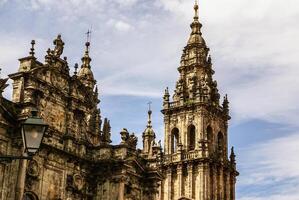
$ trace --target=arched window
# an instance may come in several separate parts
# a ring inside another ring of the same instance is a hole
[[[213,148],[213,131],[210,125],[209,127],[208,125],[207,129],[206,133],[207,132],[208,147],[209,151],[211,152]]]
[[[179,140],[179,132],[178,128],[174,128],[173,130],[172,128],[171,135],[171,153],[175,153],[177,150],[177,148]]]
[[[187,138],[188,136],[187,141],[188,141],[187,143],[188,147],[187,147],[189,151],[194,150],[195,148],[196,135],[195,132],[195,127],[194,125],[190,125],[188,128],[188,133]]]
[[[223,134],[220,132],[219,131],[217,138],[217,142],[218,140],[217,145],[218,151],[219,153],[223,153],[224,147],[224,141]]]

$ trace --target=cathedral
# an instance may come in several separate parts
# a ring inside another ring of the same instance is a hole
[[[221,100],[217,87],[217,83],[213,78],[214,71],[209,51],[201,32],[202,25],[199,20],[197,2],[194,7],[195,13],[191,28],[191,33],[183,52],[178,69],[179,75],[173,94],[166,87],[163,99],[162,112],[164,116],[164,146],[156,140],[156,135],[151,120],[152,110],[148,110],[148,120],[145,124],[145,129],[142,135],[142,149],[137,148],[137,137],[124,128],[120,133],[121,143],[112,145],[110,121],[102,116],[99,107],[100,102],[97,85],[92,70],[91,64],[92,60],[89,53],[90,43],[86,42],[81,65],[75,64],[75,71],[71,75],[67,57],[62,57],[65,45],[60,34],[54,41],[54,48],[48,49],[43,62],[38,60],[35,56],[34,39],[28,56],[19,59],[20,64],[17,72],[0,79],[0,155],[10,155],[21,156],[23,145],[20,129],[20,125],[30,114],[33,109],[37,109],[39,116],[49,125],[39,150],[31,160],[14,160],[10,162],[0,160],[0,200],[7,200],[235,200],[235,188],[237,173],[235,155],[232,147],[229,153],[228,140],[229,103],[227,95]],[[11,101],[1,96],[7,86],[8,79],[12,80],[13,95]]]

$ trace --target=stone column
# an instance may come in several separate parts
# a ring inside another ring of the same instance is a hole
[[[167,174],[168,186],[168,193],[167,197],[168,195],[168,200],[172,200],[172,170],[170,166],[167,170]]]
[[[224,185],[224,200],[229,200],[228,191],[228,184],[229,186],[228,179],[227,172],[224,172],[225,176],[224,174],[224,183],[223,181]]]
[[[230,173],[227,173],[227,178],[226,182],[227,190],[227,200],[231,200],[230,197],[230,189],[231,191],[230,182]]]
[[[220,199],[221,185],[220,177],[221,173],[220,175],[221,172],[219,171],[221,171],[219,167],[217,169],[217,174],[216,175],[217,179],[216,177],[217,181],[217,190],[216,195],[217,199]]]
[[[188,197],[191,198],[192,198],[193,194],[193,167],[192,163],[189,163],[187,167],[188,175]]]
[[[107,194],[107,198],[110,199],[112,198],[110,197],[113,191],[111,191],[111,187],[110,186],[111,184],[109,179],[107,182],[107,192],[108,190]]]
[[[164,137],[165,135],[164,142],[164,150],[166,154],[169,154],[170,152],[170,145],[171,147],[170,142],[170,132],[169,127],[168,120],[164,119],[165,129]]]
[[[231,187],[230,185],[231,189],[231,200],[235,200],[235,188],[236,178],[234,174],[232,174],[231,177]]]
[[[217,199],[217,193],[218,195],[217,188],[217,169],[214,165],[213,168],[213,191],[210,192],[213,194],[213,198],[216,199]]]
[[[205,124],[204,119],[204,115],[203,111],[200,111],[199,121],[198,125],[199,124],[198,130],[196,135],[197,137],[196,136],[196,141],[204,140],[206,138],[205,133],[206,135]],[[200,144],[197,142],[195,143],[196,147],[195,147],[196,149],[200,148]]]
[[[125,200],[125,188],[126,176],[125,178],[124,176],[120,178],[119,187],[119,189],[118,200]]]
[[[163,181],[160,181],[159,184],[159,191],[157,199],[163,200],[164,199],[163,194]]]
[[[26,172],[27,160],[20,160],[19,163],[18,177],[17,180],[16,189],[15,200],[21,200],[23,199],[23,195],[25,186]]]
[[[204,187],[205,185],[204,190],[204,200],[209,200],[210,194],[210,188],[209,181],[210,183],[209,179],[210,175],[209,176],[209,172],[210,174],[208,164],[204,164]]]
[[[222,167],[220,168],[219,177],[220,175],[219,180],[219,187],[220,185],[219,191],[220,199],[224,199],[224,181],[223,176],[224,176],[223,172],[223,168]]]
[[[178,192],[178,196],[181,197],[183,195],[183,191],[181,190],[183,190],[182,185],[183,187],[183,179],[182,168],[182,164],[178,164],[180,165],[177,165],[177,169],[178,181],[179,188]]]

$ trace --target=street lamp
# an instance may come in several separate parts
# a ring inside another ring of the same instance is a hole
[[[32,159],[32,158],[38,150],[40,147],[43,138],[48,126],[41,118],[37,116],[37,111],[36,109],[32,109],[31,114],[31,116],[24,121],[21,125],[21,131],[23,142],[25,156],[0,156],[0,161],[3,160],[10,161],[18,159]]]
[[[23,142],[25,153],[29,156],[33,156],[37,151],[40,147],[44,134],[48,126],[41,118],[37,116],[37,111],[38,110],[34,109],[31,112],[31,117],[27,118],[26,121],[21,124],[21,129]]]

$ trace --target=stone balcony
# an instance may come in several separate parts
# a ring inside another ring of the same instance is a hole
[[[202,159],[207,157],[207,152],[205,152],[201,150],[194,150],[196,151],[185,152],[181,152],[175,153],[171,155],[165,155],[163,160],[164,164],[176,163],[181,162],[187,161],[196,160]]]

